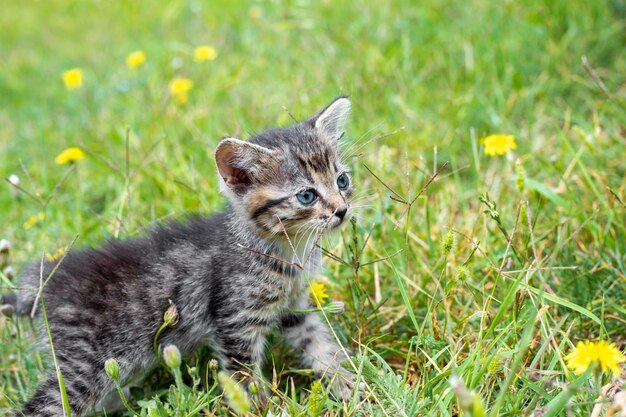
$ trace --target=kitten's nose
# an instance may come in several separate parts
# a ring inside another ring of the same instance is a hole
[[[342,220],[343,220],[347,212],[347,207],[343,207],[336,210],[335,215],[341,219]]]

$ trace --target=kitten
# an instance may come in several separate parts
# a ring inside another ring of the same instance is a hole
[[[321,374],[345,377],[333,379],[340,397],[349,395],[351,384],[338,364],[347,358],[318,313],[295,313],[289,311],[310,309],[307,280],[321,267],[321,254],[315,243],[317,235],[336,228],[350,218],[353,186],[340,157],[339,145],[351,103],[341,95],[315,116],[286,128],[273,128],[251,138],[249,142],[228,138],[221,141],[214,152],[221,186],[230,203],[226,211],[209,217],[192,217],[184,222],[174,222],[155,228],[147,236],[132,240],[108,242],[103,248],[71,251],[42,290],[56,356],[69,398],[72,415],[82,416],[114,387],[104,371],[104,361],[113,357],[119,362],[121,379],[125,380],[137,372],[154,366],[153,338],[171,301],[177,306],[180,319],[176,326],[165,331],[159,338],[160,345],[175,344],[184,354],[205,343],[213,347],[224,370],[234,375],[251,365],[258,370],[263,358],[266,337],[273,327],[279,327],[288,341],[301,351],[305,364]],[[55,372],[50,370],[18,416],[63,416],[59,386]],[[5,302],[14,302],[16,313],[30,315],[36,300],[34,291],[5,296]],[[32,265],[21,279],[23,287],[39,287],[41,265]],[[43,278],[47,277],[58,261],[43,264]],[[42,345],[48,344],[46,332],[41,331]],[[39,302],[35,309],[40,316],[41,306]]]

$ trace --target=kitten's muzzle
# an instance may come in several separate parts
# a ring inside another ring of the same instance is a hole
[[[333,216],[330,221],[330,227],[334,229],[342,225],[344,220],[348,214],[350,208],[349,206],[345,206],[345,207],[340,208],[335,211]]]
[[[339,209],[338,208],[335,212],[335,216],[336,216],[341,220],[343,220],[348,210],[347,206]]]

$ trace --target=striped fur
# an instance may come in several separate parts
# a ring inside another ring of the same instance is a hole
[[[107,242],[103,247],[70,252],[43,290],[56,356],[68,392],[72,415],[83,416],[114,387],[104,371],[105,360],[115,358],[120,364],[122,381],[156,364],[151,342],[171,301],[177,305],[180,319],[176,327],[166,330],[158,341],[162,344],[176,344],[184,354],[202,344],[210,344],[218,354],[222,368],[235,375],[251,366],[256,370],[263,361],[265,338],[273,328],[280,328],[287,339],[301,352],[305,363],[320,372],[340,373],[339,361],[346,356],[333,339],[321,318],[315,313],[293,313],[289,310],[309,308],[307,279],[321,268],[321,255],[313,243],[316,235],[337,227],[350,217],[352,185],[339,190],[337,179],[346,170],[339,157],[338,144],[350,104],[347,98],[341,96],[314,117],[287,128],[268,130],[245,142],[234,139],[224,139],[216,150],[216,160],[222,183],[221,188],[230,201],[227,211],[208,217],[193,217],[157,227],[145,236],[132,240]],[[56,373],[50,370],[18,415],[48,417],[63,415]],[[34,292],[22,291],[3,299],[14,304],[17,313],[25,315],[33,311]],[[26,269],[22,279],[22,287],[38,287],[40,274],[39,264]],[[314,190],[317,198],[313,204],[303,205],[296,195],[306,189]],[[44,263],[44,277],[55,267],[54,262]],[[348,386],[339,384],[339,395],[346,395]],[[46,332],[42,331],[42,346],[46,345]]]

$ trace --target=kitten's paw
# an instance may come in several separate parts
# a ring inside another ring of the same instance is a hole
[[[329,375],[330,381],[331,393],[338,401],[349,402],[353,395],[358,386],[360,398],[362,396],[365,388],[364,384],[358,380],[358,376],[344,369],[340,369],[332,376]]]

